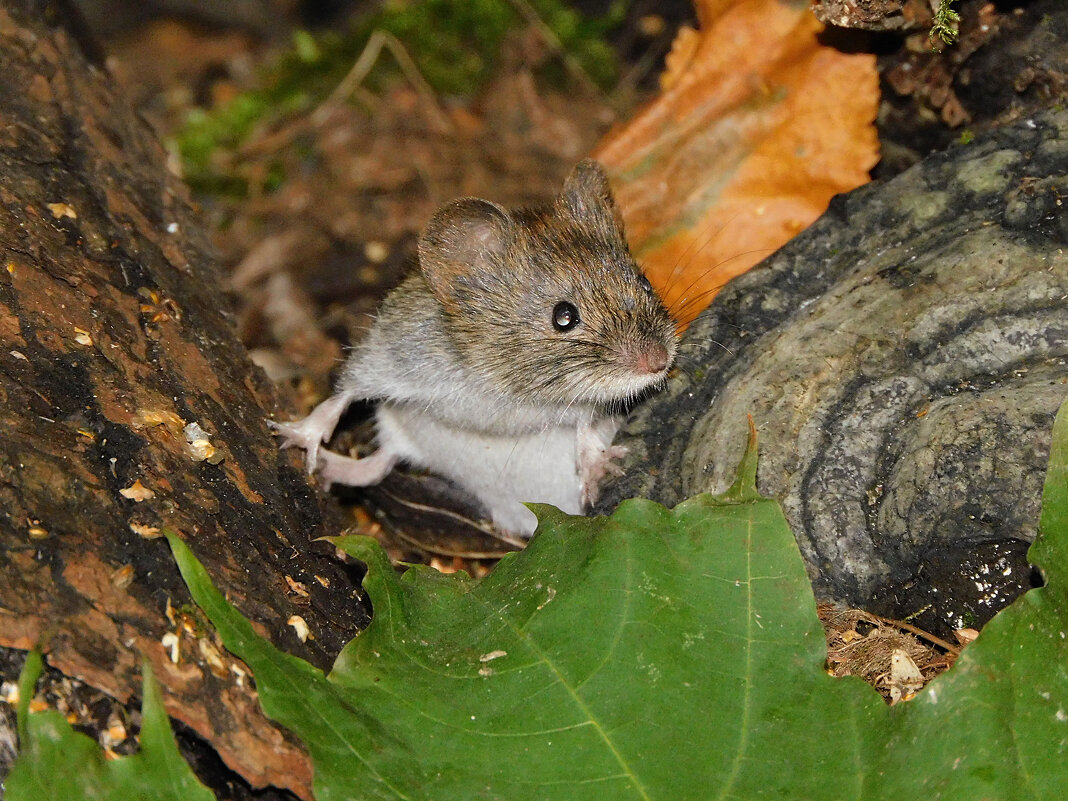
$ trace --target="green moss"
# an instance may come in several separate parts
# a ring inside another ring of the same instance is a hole
[[[376,13],[358,20],[348,31],[296,32],[291,47],[263,72],[260,88],[242,94],[214,111],[193,110],[172,143],[182,160],[187,181],[197,190],[214,194],[246,194],[249,177],[237,175],[225,162],[226,156],[245,141],[257,123],[281,116],[298,116],[308,112],[329,95],[362,54],[373,31],[386,31],[400,41],[429,85],[439,94],[467,96],[474,94],[492,78],[498,66],[502,46],[508,34],[529,24],[511,0],[387,0]],[[625,17],[626,1],[616,0],[605,16],[586,18],[560,0],[526,0],[568,55],[598,86],[609,87],[616,81],[618,67],[615,52],[603,37]],[[384,51],[362,85],[375,91],[401,75],[395,59]],[[563,79],[559,61],[551,59],[543,79]]]
[[[210,114],[201,109],[190,110],[184,127],[176,139],[177,148],[188,174],[195,176],[213,172],[213,158],[220,148],[229,150],[238,146],[247,136],[255,124],[271,107],[271,100],[258,91],[240,95]]]
[[[939,4],[935,11],[929,38],[937,44],[936,40],[946,44],[952,44],[957,40],[959,32],[959,14],[952,9],[953,0],[939,0]]]
[[[269,166],[263,181],[264,190],[268,192],[273,192],[280,188],[285,182],[285,173],[284,166],[278,162],[274,162]]]

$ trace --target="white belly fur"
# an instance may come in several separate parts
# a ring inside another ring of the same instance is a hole
[[[550,427],[533,433],[517,435],[492,435],[451,427],[412,405],[382,403],[376,413],[378,444],[412,466],[426,469],[453,481],[477,497],[487,509],[494,524],[499,528],[529,536],[536,526],[536,517],[521,503],[532,502],[552,504],[568,514],[582,514],[582,489],[577,467],[577,430],[574,424]]]

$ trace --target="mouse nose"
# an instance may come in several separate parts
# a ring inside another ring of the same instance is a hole
[[[655,374],[661,372],[668,366],[669,360],[669,355],[666,347],[660,343],[655,343],[647,346],[638,353],[635,366],[636,372],[641,373]]]

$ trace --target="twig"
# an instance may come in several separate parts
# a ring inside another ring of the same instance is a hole
[[[384,46],[394,57],[406,77],[423,99],[435,125],[441,130],[451,132],[456,130],[448,117],[439,106],[432,88],[423,77],[401,42],[388,32],[376,29],[371,35],[357,60],[346,75],[325,100],[308,114],[270,134],[248,142],[237,151],[244,157],[280,150],[310,127],[318,128],[327,121],[333,112],[351,96],[355,95],[366,104],[373,107],[376,101],[375,96],[360,86],[376,62]]]
[[[541,18],[526,0],[508,0],[524,18],[532,26],[537,30],[542,38],[562,61],[565,67],[572,76],[608,105],[609,100],[583,67],[565,48],[555,33]]]
[[[666,49],[663,45],[663,38],[659,41],[650,46],[634,65],[618,82],[611,93],[611,101],[616,102],[626,93],[634,90],[637,86],[654,68]],[[670,45],[670,38],[666,43]]]
[[[956,656],[960,654],[961,648],[950,643],[918,627],[906,622],[889,618],[873,613],[861,610],[865,616],[874,620],[896,628],[903,629],[942,648]]]
[[[335,109],[357,90],[377,61],[384,46],[392,54],[407,79],[420,94],[425,102],[436,125],[443,130],[452,131],[454,127],[448,117],[439,106],[433,89],[425,79],[401,42],[389,32],[378,29],[371,34],[365,47],[349,72],[330,94],[310,115],[310,122],[317,127],[324,123]]]

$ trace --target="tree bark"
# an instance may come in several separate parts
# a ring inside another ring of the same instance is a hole
[[[1063,196],[1068,164],[1068,111],[1042,113],[977,141],[933,155],[893,180],[838,197],[820,220],[761,265],[730,284],[685,334],[677,371],[667,390],[640,410],[623,442],[631,448],[624,476],[603,493],[602,511],[628,497],[647,496],[670,505],[703,491],[722,491],[730,482],[746,441],[746,415],[753,414],[760,436],[759,489],[782,502],[820,596],[902,617],[928,607],[917,624],[937,631],[985,621],[1031,583],[1025,548],[1034,539],[1054,415],[1068,393],[1068,217]]]
[[[145,656],[165,688],[168,712],[211,742],[225,761],[255,785],[273,784],[309,797],[311,768],[298,743],[263,718],[248,678],[199,625],[164,539],[145,538],[164,526],[180,531],[229,598],[275,642],[323,668],[368,619],[353,576],[316,537],[339,533],[340,521],[310,488],[294,454],[281,454],[263,422],[280,404],[261,371],[251,365],[231,326],[219,273],[182,183],[166,169],[167,154],[101,68],[90,63],[65,31],[47,29],[38,16],[10,0],[0,3],[0,268],[0,639],[0,644],[25,649],[42,645],[52,665],[123,700],[140,693],[139,661]],[[206,444],[190,445],[184,428],[197,422],[217,453],[204,461]],[[180,661],[173,663],[161,640],[169,631],[179,634]],[[312,635],[303,644],[287,621],[294,615],[305,618]]]

